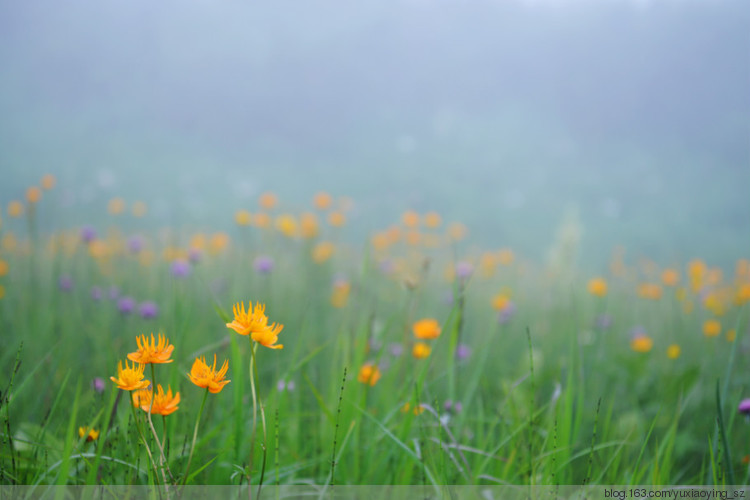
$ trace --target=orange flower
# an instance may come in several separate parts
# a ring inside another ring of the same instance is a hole
[[[250,335],[253,340],[266,347],[274,349],[282,349],[284,345],[276,344],[278,338],[278,334],[283,330],[283,325],[275,323],[268,325],[268,319],[264,312],[266,306],[258,302],[253,310],[251,301],[248,307],[247,313],[243,303],[238,303],[233,306],[234,321],[225,325],[241,335]]]
[[[430,212],[424,215],[424,219],[425,225],[430,228],[436,228],[440,226],[442,222],[442,218],[438,213],[434,212]]]
[[[718,336],[721,332],[721,324],[719,320],[713,319],[709,319],[704,322],[703,327],[703,332],[706,337],[713,337]]]
[[[416,338],[421,339],[437,339],[442,331],[439,324],[436,319],[426,318],[418,321],[413,325],[413,332]]]
[[[23,215],[24,209],[24,205],[20,201],[14,200],[9,203],[7,210],[8,214],[12,217],[17,218]]]
[[[31,186],[33,187],[29,187],[26,193],[26,197],[28,202],[33,204],[39,202],[41,198],[42,193],[40,188],[35,186]]]
[[[420,222],[420,217],[416,212],[412,211],[406,211],[402,216],[402,221],[403,225],[410,228],[414,228],[418,226]]]
[[[146,215],[147,211],[147,206],[145,202],[141,201],[137,201],[133,203],[131,210],[133,216],[138,217],[142,217]]]
[[[328,193],[320,192],[315,195],[313,202],[315,207],[321,210],[327,209],[331,206],[332,202],[332,197]]]
[[[124,211],[125,207],[125,201],[121,198],[117,197],[110,200],[108,204],[108,212],[113,215],[119,215]]]
[[[666,269],[662,272],[661,279],[665,286],[676,286],[679,281],[680,276],[677,270],[673,269]]]
[[[153,363],[157,364],[170,363],[173,361],[170,357],[175,345],[170,345],[168,340],[160,332],[156,342],[152,333],[150,343],[144,334],[136,338],[138,347],[138,351],[128,354],[128,359],[135,362],[144,364]]]
[[[244,210],[238,210],[235,214],[235,220],[236,224],[242,226],[246,226],[250,225],[252,219],[252,215],[249,211],[242,209]]]
[[[259,200],[259,204],[261,208],[267,209],[271,209],[275,207],[278,202],[278,198],[274,193],[270,192],[266,192],[261,194]]]
[[[681,349],[679,345],[675,344],[671,344],[667,349],[667,355],[669,359],[675,359],[679,357],[681,352]]]
[[[180,393],[176,392],[173,397],[171,387],[168,386],[168,390],[165,395],[162,385],[158,384],[156,397],[154,397],[152,402],[153,390],[141,390],[133,393],[132,399],[134,407],[140,407],[143,411],[147,412],[151,411],[151,414],[167,416],[176,411],[180,402]]]
[[[219,393],[230,380],[224,380],[228,367],[228,361],[225,360],[220,369],[216,371],[216,355],[214,355],[214,364],[210,367],[206,364],[205,357],[196,358],[194,363],[188,376],[193,383],[199,387],[204,388],[208,388],[209,392],[214,393]]]
[[[328,224],[334,227],[341,227],[345,225],[346,219],[345,215],[341,212],[336,211],[329,213],[327,220],[328,220]]]
[[[634,337],[631,341],[631,349],[637,352],[646,353],[650,351],[653,347],[653,340],[646,335],[641,334]]]
[[[118,364],[118,377],[109,377],[120,389],[130,391],[140,389],[145,389],[151,383],[147,380],[143,380],[144,376],[145,364],[134,363],[132,369],[126,360],[125,369],[122,368],[122,364],[121,360]]]
[[[588,283],[588,289],[589,293],[596,296],[601,297],[605,296],[607,293],[607,284],[605,280],[600,277],[591,279]]]
[[[430,346],[425,343],[421,342],[417,342],[413,347],[412,354],[414,358],[419,359],[423,359],[427,358],[430,354],[431,350]]]
[[[100,431],[83,426],[84,427],[79,427],[78,432],[80,438],[86,437],[86,442],[89,442],[97,440],[100,434]]]
[[[370,363],[367,363],[361,367],[358,376],[358,380],[360,383],[367,384],[373,387],[381,377],[381,373],[377,366]]]
[[[48,190],[53,189],[56,183],[56,181],[55,176],[51,174],[47,174],[42,177],[41,181],[41,185],[43,189]]]

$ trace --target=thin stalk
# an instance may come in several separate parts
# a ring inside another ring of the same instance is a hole
[[[141,430],[135,410],[135,406],[133,404],[131,399],[129,404],[132,413],[134,424],[136,427],[138,434],[146,449],[150,461],[154,469],[155,477],[158,482],[158,470],[157,466],[144,435]]]
[[[169,474],[171,480],[173,478],[165,457],[163,447],[153,424],[152,417],[152,413],[153,403],[157,393],[156,389],[154,364],[150,363],[152,377],[151,392],[151,397],[147,417],[148,423],[160,453],[160,468],[164,481],[165,487],[168,483],[166,476],[165,469]]]
[[[206,391],[204,392],[204,396],[200,407],[197,419],[195,424],[193,438],[186,469],[183,479],[183,486],[185,486],[188,475],[196,442],[200,420],[202,415],[209,391],[208,387],[206,387]]]

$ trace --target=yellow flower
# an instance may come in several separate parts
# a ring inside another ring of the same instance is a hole
[[[631,341],[631,349],[636,352],[645,353],[649,352],[653,347],[653,340],[646,335],[641,334],[634,337]]]
[[[423,359],[427,358],[430,354],[431,350],[430,346],[425,343],[421,342],[417,342],[413,347],[412,354],[414,358],[419,359]]]
[[[341,211],[330,212],[327,219],[329,224],[334,227],[341,227],[345,225],[346,219],[345,215]]]
[[[667,347],[667,357],[670,359],[675,359],[679,357],[681,352],[681,350],[680,346],[676,344],[673,344]]]
[[[319,227],[318,220],[317,216],[313,213],[306,212],[300,215],[300,230],[302,237],[307,238],[313,238],[317,236],[319,231]]]
[[[277,196],[271,192],[266,192],[260,195],[259,202],[260,207],[266,209],[270,209],[274,208],[277,204],[278,200]]]
[[[361,367],[358,376],[358,380],[360,383],[367,384],[373,386],[377,383],[381,376],[381,373],[377,366],[370,363],[367,363]]]
[[[8,274],[9,266],[6,260],[0,259],[0,277],[4,276]]]
[[[199,387],[204,388],[208,388],[209,392],[214,393],[219,393],[230,380],[224,380],[228,367],[228,361],[225,360],[220,369],[216,372],[216,355],[214,355],[214,364],[210,367],[206,364],[205,357],[196,358],[194,363],[188,376],[193,383]]]
[[[317,263],[322,263],[331,258],[335,251],[335,247],[333,243],[325,241],[319,243],[313,248],[312,253],[313,260]]]
[[[283,330],[283,325],[275,323],[268,325],[268,319],[265,314],[265,305],[258,302],[253,310],[252,302],[249,302],[248,310],[246,311],[243,303],[238,303],[233,306],[234,321],[225,325],[241,335],[250,335],[253,340],[266,347],[274,349],[282,349],[284,345],[276,344],[278,338],[278,334]]]
[[[134,363],[132,369],[126,360],[124,371],[123,369],[121,360],[118,364],[118,377],[109,377],[120,389],[130,391],[140,389],[145,389],[151,383],[147,380],[143,380],[144,374],[145,364]]]
[[[334,283],[333,287],[333,291],[331,295],[331,303],[334,307],[339,308],[343,308],[347,304],[351,288],[350,282],[343,280],[339,280]]]
[[[420,221],[420,217],[416,212],[412,211],[406,211],[402,216],[402,222],[404,226],[411,228],[415,228],[419,225]]]
[[[662,295],[662,289],[660,285],[653,283],[644,283],[639,285],[638,290],[638,294],[640,297],[652,300],[659,300]]]
[[[425,409],[423,404],[420,403],[413,408],[412,413],[415,415],[419,415],[424,412]],[[402,406],[401,411],[403,413],[408,413],[411,408],[409,401]]]
[[[17,218],[23,215],[24,211],[24,206],[20,201],[14,200],[9,203],[7,211],[9,216]]]
[[[665,286],[676,286],[679,281],[680,276],[677,270],[673,269],[665,269],[662,273],[661,277],[662,281]]]
[[[28,202],[33,204],[39,202],[41,198],[42,193],[40,188],[35,186],[31,186],[33,187],[29,187],[26,193],[26,197]]]
[[[734,329],[729,329],[726,334],[726,338],[727,342],[734,342],[736,338],[736,330]]]
[[[280,232],[286,236],[291,238],[296,236],[298,231],[298,225],[295,217],[289,214],[284,214],[277,217],[275,223],[277,228]]]
[[[448,230],[448,234],[449,238],[453,241],[459,241],[464,239],[468,235],[468,230],[464,224],[458,223],[454,223],[449,226]]]
[[[152,333],[150,343],[144,334],[136,338],[138,347],[138,351],[128,354],[128,359],[135,362],[144,364],[153,363],[157,364],[170,363],[174,360],[169,359],[174,348],[174,345],[170,345],[168,340],[160,332],[156,342]]]
[[[588,289],[589,293],[596,296],[601,297],[605,296],[607,293],[607,284],[605,280],[600,277],[591,279],[588,283]]]
[[[254,225],[259,228],[265,228],[269,227],[271,220],[269,215],[261,212],[254,215],[253,221]]]
[[[510,303],[510,299],[506,294],[501,293],[496,295],[492,299],[492,307],[496,310],[501,311],[505,309]]]
[[[89,442],[97,440],[100,434],[100,431],[94,429],[90,429],[85,426],[81,426],[78,430],[79,437],[82,438],[86,435],[86,441]]]
[[[436,228],[440,226],[442,222],[442,218],[438,213],[434,212],[430,212],[424,215],[424,221],[426,227],[432,228]]]
[[[413,328],[413,332],[416,338],[421,339],[435,339],[439,337],[441,330],[439,323],[435,319],[429,318],[425,318],[414,323]]]
[[[235,214],[235,221],[237,225],[242,226],[246,226],[250,225],[252,219],[252,215],[249,211],[242,209],[244,210],[238,210]]]
[[[721,324],[719,320],[713,319],[708,319],[703,324],[703,334],[707,337],[713,337],[718,336],[721,332]]]
[[[108,206],[108,212],[113,215],[119,215],[124,211],[125,207],[125,201],[121,198],[114,198],[109,201]]]
[[[313,202],[314,206],[319,209],[322,210],[328,209],[332,203],[332,197],[328,193],[322,192],[318,192],[314,197]]]
[[[153,391],[148,389],[134,392],[132,398],[134,407],[139,407],[147,413],[150,408],[151,414],[167,416],[179,409],[178,405],[180,402],[180,393],[176,392],[173,396],[170,386],[165,394],[162,386],[158,383],[157,388],[157,393],[152,403]]]
[[[42,188],[46,190],[50,190],[54,187],[56,183],[56,179],[54,175],[50,174],[47,174],[43,176],[41,180],[41,184]]]

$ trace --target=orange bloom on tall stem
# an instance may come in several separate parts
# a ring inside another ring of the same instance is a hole
[[[210,367],[206,364],[205,357],[196,358],[190,373],[188,375],[191,381],[197,386],[203,388],[207,388],[212,393],[219,393],[230,380],[223,380],[228,370],[228,361],[225,360],[220,369],[216,371],[216,355],[214,355],[214,364]]]
[[[144,376],[145,364],[136,363],[135,362],[131,368],[126,360],[125,369],[122,368],[122,363],[121,360],[118,364],[118,377],[109,377],[120,389],[129,391],[141,389],[145,389],[151,383],[147,380],[143,380]]]
[[[169,385],[166,395],[161,384],[157,384],[157,394],[153,398],[153,390],[141,390],[133,393],[133,405],[140,408],[147,413],[150,410],[152,414],[167,416],[179,409],[178,405],[180,402],[180,393],[177,392],[173,395]]]
[[[358,380],[360,383],[367,384],[373,386],[377,383],[381,376],[381,373],[377,366],[370,363],[367,363],[361,367],[358,376]]]
[[[128,354],[128,359],[135,362],[144,364],[153,363],[159,364],[166,363],[171,363],[173,360],[169,358],[175,346],[169,344],[169,341],[160,333],[156,341],[152,333],[150,343],[145,335],[136,338],[138,347],[138,351]]]
[[[284,345],[276,344],[278,338],[278,334],[283,330],[283,325],[275,323],[269,325],[267,316],[265,314],[265,305],[256,302],[254,310],[250,301],[247,311],[246,311],[243,303],[238,303],[233,306],[234,319],[231,323],[227,323],[226,326],[241,335],[250,335],[251,339],[266,347],[274,349],[282,349]]]
[[[442,331],[439,324],[436,319],[426,318],[418,321],[413,325],[413,332],[416,338],[421,339],[437,339]]]

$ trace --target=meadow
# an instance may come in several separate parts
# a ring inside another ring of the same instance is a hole
[[[54,176],[46,176],[15,201],[4,199],[0,222],[0,416],[0,485],[186,484],[455,485],[535,484],[540,485],[742,485],[750,479],[748,347],[749,260],[739,258],[734,269],[722,269],[696,255],[686,263],[628,259],[627,249],[613,248],[608,271],[599,275],[575,270],[579,229],[573,220],[562,226],[549,262],[536,262],[515,251],[511,240],[502,248],[477,248],[467,227],[446,214],[407,212],[363,242],[348,239],[350,200],[319,193],[301,207],[268,192],[234,214],[232,231],[172,227],[153,229],[147,203],[113,197],[88,224],[49,226],[48,195],[56,189]]]

